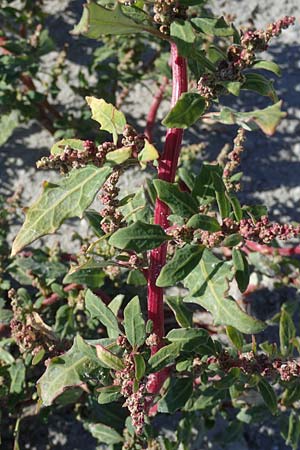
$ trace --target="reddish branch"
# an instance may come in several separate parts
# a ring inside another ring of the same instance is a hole
[[[159,107],[163,99],[164,94],[167,86],[169,84],[169,80],[167,77],[163,77],[163,80],[159,88],[154,97],[147,117],[147,121],[146,125],[145,134],[150,143],[154,140],[153,139],[152,133],[156,118]]]
[[[163,289],[156,286],[156,281],[160,272],[166,261],[166,243],[150,252],[150,261],[148,277],[148,319],[152,320],[153,324],[153,332],[157,335],[160,345],[156,346],[152,348],[152,353],[156,352],[161,344],[164,333]],[[158,178],[169,182],[173,182],[175,177],[181,146],[183,134],[183,130],[171,128],[167,131],[164,149],[159,161],[158,172]],[[172,93],[171,108],[175,105],[181,94],[187,91],[187,75],[186,60],[178,54],[178,50],[175,44],[171,42],[172,85]],[[154,223],[159,225],[164,229],[168,228],[169,224],[167,218],[169,214],[169,209],[165,203],[157,199],[155,204]],[[165,372],[159,372],[153,376],[149,385],[149,391],[157,394],[166,376]]]
[[[279,248],[261,244],[251,241],[246,241],[246,245],[243,249],[249,254],[249,250],[253,252],[257,252],[268,255],[292,256],[300,255],[300,245],[295,246],[291,247]]]

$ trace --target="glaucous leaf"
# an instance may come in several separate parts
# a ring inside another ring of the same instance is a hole
[[[250,90],[256,92],[261,95],[265,96],[270,97],[274,103],[279,100],[273,86],[273,82],[262,75],[257,73],[246,73],[245,76],[245,80],[241,87],[244,90]]]
[[[109,261],[98,262],[98,261],[89,260],[80,266],[72,268],[70,272],[64,277],[63,282],[65,284],[73,283],[82,284],[88,287],[93,288],[100,288],[104,283],[106,276],[102,268],[109,266]]]
[[[98,397],[98,403],[101,404],[108,404],[113,402],[117,400],[121,395],[120,390],[120,386],[104,386],[97,391],[100,392],[100,393]]]
[[[158,197],[171,208],[172,213],[187,218],[194,214],[198,212],[198,206],[197,202],[188,192],[184,192],[180,190],[177,183],[170,183],[166,181],[157,179],[152,182],[157,192]]]
[[[102,345],[100,344],[96,344],[95,347],[96,347],[96,351],[99,361],[106,367],[115,370],[123,370],[124,368],[124,364],[122,360],[117,356],[109,350]]]
[[[280,347],[281,354],[284,356],[290,355],[293,351],[293,346],[292,341],[296,334],[296,330],[291,314],[285,309],[287,308],[282,308],[280,315],[279,329]]]
[[[109,239],[109,244],[117,248],[122,249],[127,249],[134,250],[138,252],[141,252],[155,248],[159,246],[169,238],[162,228],[158,225],[154,225],[143,222],[139,220],[128,227],[118,229]]]
[[[107,131],[113,135],[113,140],[116,145],[118,139],[118,135],[122,133],[126,124],[126,119],[123,113],[117,110],[112,104],[108,103],[103,99],[98,99],[94,97],[86,97],[86,100],[92,112],[92,118],[100,124],[100,129]],[[127,151],[128,154],[128,148]]]
[[[72,34],[82,34],[87,37],[94,39],[99,39],[104,35],[114,35],[131,34],[144,31],[145,27],[141,24],[136,23],[136,22],[123,13],[121,5],[117,3],[114,9],[105,8],[92,1],[88,2],[90,3],[84,5],[83,13],[79,23],[75,27],[72,31]]]
[[[187,328],[192,326],[192,320],[193,314],[191,310],[189,310],[183,302],[182,298],[178,296],[167,296],[166,298],[166,302],[173,312],[176,320],[179,325],[184,328]]]
[[[123,442],[123,437],[113,428],[109,426],[102,423],[89,423],[91,424],[87,424],[87,428],[91,435],[98,440],[98,441],[107,445],[113,445],[118,444]]]
[[[168,128],[178,128],[185,129],[191,126],[200,119],[204,112],[206,107],[205,99],[196,93],[183,93],[180,97],[176,104],[167,115],[161,123]]]
[[[95,349],[88,345],[78,334],[75,338],[71,349],[61,356],[51,359],[46,370],[42,376],[38,381],[38,393],[44,406],[50,406],[58,396],[62,394],[68,388],[84,386],[85,380],[85,373],[98,367],[100,371],[101,365],[96,355]]]
[[[186,403],[190,397],[193,391],[193,381],[191,377],[189,378],[182,378],[176,379],[171,381],[170,385],[165,394],[158,403],[158,412],[165,413],[173,413],[178,410],[183,408]]]
[[[198,246],[187,244],[184,247],[176,249],[174,257],[163,267],[155,284],[160,287],[172,286],[178,282],[184,279],[196,266],[199,262],[201,258],[203,252],[204,246]]]
[[[252,68],[257,69],[261,69],[269,71],[277,75],[277,76],[281,76],[281,70],[279,66],[274,62],[273,61],[261,60],[257,60],[252,66]]]
[[[106,167],[98,168],[91,165],[89,166],[71,171],[69,175],[56,184],[45,182],[43,188],[43,192],[33,205],[26,210],[26,219],[13,244],[12,251],[12,255],[14,255],[27,245],[44,235],[53,233],[57,230],[64,220],[74,217],[82,217],[84,211],[92,202],[97,192],[108,177],[112,171],[112,167]]]
[[[186,225],[191,228],[196,229],[200,228],[200,229],[212,232],[220,231],[221,227],[219,223],[216,218],[207,215],[201,214],[194,214],[188,221]]]
[[[234,248],[233,248],[232,252],[232,256],[235,272],[235,277],[239,288],[241,292],[243,292],[247,289],[249,282],[250,274],[249,267],[247,259],[245,255],[241,250]]]
[[[234,35],[234,31],[232,27],[226,23],[223,16],[218,18],[210,17],[203,17],[195,18],[191,19],[192,24],[194,25],[197,30],[201,31],[206,34],[214,36],[222,37],[226,37]]]
[[[88,289],[85,296],[85,308],[89,313],[92,319],[97,319],[106,327],[107,331],[109,337],[113,338],[117,337],[120,333],[117,318],[111,310],[99,297],[94,294]]]
[[[250,316],[244,311],[239,306],[235,301],[227,296],[228,288],[228,282],[232,280],[233,274],[229,263],[222,261],[217,258],[206,248],[199,263],[196,267],[186,278],[184,282],[185,287],[189,289],[190,293],[184,300],[185,302],[196,303],[202,306],[212,314],[216,324],[229,325],[234,327],[244,333],[258,333],[266,327],[264,323]]]
[[[0,146],[2,146],[10,137],[15,129],[19,124],[19,112],[16,110],[14,110],[7,114],[2,114],[0,120]]]
[[[160,349],[153,355],[150,358],[148,362],[150,367],[154,372],[160,370],[170,364],[174,362],[177,357],[179,356],[182,344],[179,342],[173,342],[172,344],[166,345]]]
[[[141,346],[144,342],[146,337],[145,322],[142,316],[141,308],[140,303],[138,296],[135,296],[127,305],[124,310],[124,323],[123,321],[126,336],[129,342],[135,350],[136,349]]]

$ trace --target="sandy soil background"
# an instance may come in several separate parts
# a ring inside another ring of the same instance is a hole
[[[212,9],[218,13],[229,13],[237,15],[237,22],[246,24],[251,16],[258,28],[285,15],[296,15],[298,24],[287,31],[270,46],[269,58],[274,58],[283,70],[283,78],[275,80],[275,85],[284,103],[284,108],[288,114],[271,140],[259,132],[251,134],[248,139],[242,165],[245,175],[243,199],[250,202],[263,202],[269,207],[271,215],[275,218],[300,221],[300,63],[299,30],[300,4],[299,0],[218,0],[211,2]],[[53,142],[53,138],[35,123],[17,130],[7,143],[0,150],[0,193],[7,195],[13,192],[21,184],[24,188],[23,197],[24,205],[29,204],[38,195],[43,179],[56,179],[56,174],[36,170],[34,162],[48,151]],[[49,427],[40,419],[36,421],[25,420],[22,426],[24,430],[21,448],[42,450],[47,449],[84,450],[96,450],[96,442],[65,410],[63,414],[57,413],[51,418]],[[87,61],[89,43],[84,39],[76,39],[67,34],[79,17],[83,0],[46,0],[45,5],[51,15],[48,20],[50,29],[50,33],[61,49],[65,41],[69,43],[70,62],[75,72]],[[213,160],[224,144],[232,139],[233,130],[219,126],[208,133],[207,127],[200,125],[185,135],[185,143],[204,142],[206,146],[202,159]],[[233,450],[247,450],[263,448],[273,450],[286,449],[278,435],[278,430],[270,425],[248,431],[245,442],[238,442],[227,448]],[[124,106],[124,113],[128,112],[136,121],[137,125],[141,131],[145,123],[144,112],[153,99],[145,87],[139,86],[131,95]],[[59,239],[65,248],[70,245],[69,237],[71,229],[76,226],[79,232],[85,233],[87,224],[83,221],[64,225],[56,236],[50,238],[50,242]],[[129,190],[140,183],[140,178],[136,175],[124,181],[125,188]],[[65,84],[63,94],[59,100],[65,104],[72,103],[74,99]],[[211,446],[209,438],[207,442],[200,450],[209,449],[220,450],[222,446]],[[56,55],[51,53],[45,61],[45,65]],[[164,102],[159,118],[168,106]],[[248,96],[247,101],[251,103],[253,98]],[[264,101],[260,100],[260,106],[264,106]],[[131,107],[135,103],[134,114]]]

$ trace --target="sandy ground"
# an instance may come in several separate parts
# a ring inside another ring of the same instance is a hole
[[[300,220],[300,66],[299,27],[300,5],[299,0],[232,0],[218,1],[211,2],[212,9],[218,13],[227,13],[236,14],[238,23],[247,23],[249,18],[254,17],[255,26],[262,26],[285,15],[296,15],[298,24],[287,31],[271,46],[269,56],[279,63],[284,73],[282,79],[276,79],[275,84],[287,113],[276,134],[270,139],[259,132],[251,134],[248,138],[242,164],[245,176],[243,199],[253,203],[264,202],[269,208],[272,217],[282,220]],[[25,205],[30,204],[38,194],[43,180],[56,178],[57,174],[36,171],[35,161],[48,151],[53,142],[52,137],[35,123],[17,130],[7,143],[0,150],[0,193],[6,195],[13,192],[20,185],[24,186],[23,200]],[[23,443],[23,448],[42,450],[51,449],[78,449],[92,450],[96,449],[96,443],[86,432],[69,417],[57,415],[53,419],[49,428],[40,423],[39,427],[34,426]],[[70,48],[71,63],[76,71],[84,62],[88,43],[83,39],[75,39],[67,34],[80,15],[81,7],[84,2],[79,0],[46,0],[45,5],[49,12],[57,14],[49,17],[50,33],[60,47],[68,40]],[[185,135],[185,143],[204,142],[206,146],[202,159],[213,160],[224,144],[232,139],[234,130],[220,126],[209,132],[206,127],[200,125]],[[259,429],[248,431],[247,442],[239,442],[228,448],[232,450],[249,450],[261,448],[276,450],[285,448],[278,436],[278,432],[268,425]],[[145,87],[139,86],[131,95],[124,107],[124,112],[129,112],[136,120],[137,125],[142,129],[145,123],[143,113],[151,102],[151,96]],[[77,221],[76,223],[64,225],[56,236],[50,238],[50,242],[61,239],[65,248],[70,246],[70,231],[75,227],[81,233],[86,233],[86,223]],[[125,189],[131,190],[141,182],[138,176],[131,176],[124,180]],[[74,101],[66,85],[60,100],[65,104]],[[220,450],[220,446],[210,446],[208,442],[201,450],[208,448]],[[253,96],[244,96],[239,102],[246,100],[252,102]],[[168,107],[164,102],[159,118]],[[131,105],[135,105],[133,115]],[[266,103],[260,100],[261,107]],[[31,425],[27,423],[29,431]]]

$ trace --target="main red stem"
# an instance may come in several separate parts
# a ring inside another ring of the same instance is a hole
[[[152,354],[156,353],[161,345],[161,341],[164,335],[164,319],[163,296],[163,289],[156,286],[156,281],[160,272],[166,261],[166,254],[167,246],[164,244],[158,248],[151,251],[150,256],[150,262],[148,276],[148,319],[152,320],[153,324],[153,332],[157,335],[159,344],[152,348]],[[159,160],[158,171],[158,178],[170,182],[174,182],[181,146],[183,134],[183,129],[173,128],[167,131],[163,152]],[[172,88],[171,108],[175,105],[181,94],[187,91],[187,72],[186,59],[178,55],[178,50],[175,44],[171,43]],[[154,223],[159,225],[164,229],[168,228],[169,224],[167,218],[169,214],[169,207],[158,198],[156,201],[154,215]],[[153,377],[149,389],[153,393],[157,393],[165,379],[165,372],[158,372]]]

